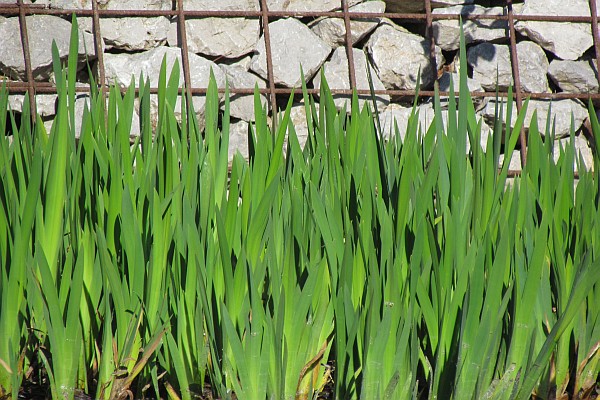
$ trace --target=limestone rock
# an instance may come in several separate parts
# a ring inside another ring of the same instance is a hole
[[[184,10],[196,10],[213,11],[217,10],[230,11],[256,11],[260,10],[260,0],[186,0],[184,3]]]
[[[345,44],[345,23],[343,18],[325,18],[317,20],[315,23],[309,25],[314,33],[334,48]],[[377,27],[382,18],[373,18],[371,19],[353,19],[350,21],[352,44],[353,46],[362,39],[369,33]],[[382,13],[385,11],[385,1],[368,1],[349,8],[349,12]]]
[[[574,141],[575,158],[574,159],[574,170],[579,172],[579,157],[581,156],[583,163],[583,168],[589,170],[593,170],[593,153],[585,137],[581,134],[575,136]],[[566,151],[567,147],[571,145],[571,137],[560,139],[555,141],[553,149],[553,158],[555,162],[558,162],[562,150],[563,154]]]
[[[387,89],[415,89],[417,82],[417,75],[420,69],[422,87],[429,87],[433,82],[432,67],[429,56],[430,41],[414,34],[399,26],[386,22],[377,28],[366,43],[366,47],[379,77]],[[440,49],[436,45],[436,61],[439,66],[443,63],[443,57]]]
[[[350,89],[348,61],[345,47],[338,47],[334,52],[330,60],[324,64],[324,74],[328,84],[331,89]],[[359,49],[354,49],[353,54],[355,69],[355,74],[357,89],[362,90],[370,90],[367,72],[367,58],[364,52]],[[340,109],[345,106],[347,111],[350,111],[351,105],[351,95],[335,94],[333,96],[335,104]],[[373,86],[375,90],[385,90],[385,87],[374,72],[372,65],[371,68],[371,74],[373,81]],[[389,96],[385,95],[377,95],[378,109],[383,109],[389,102]],[[359,98],[359,107],[362,109],[365,102],[371,103],[371,95],[361,95]],[[320,88],[321,79],[321,75],[317,74],[314,79],[314,88]]]
[[[294,128],[300,145],[303,149],[305,145],[308,138],[308,124],[306,116],[305,104],[302,102],[293,105],[290,112],[290,120],[294,127]],[[284,151],[287,145],[287,135],[284,146]],[[319,103],[316,103],[317,112],[319,108]]]
[[[243,158],[247,160],[249,159],[248,143],[248,129],[249,123],[243,120],[236,122],[230,124],[229,135],[229,139],[228,158],[230,162],[231,162],[235,154],[238,152],[242,155]]]
[[[465,43],[480,42],[489,42],[496,41],[500,39],[506,39],[506,30],[508,26],[507,21],[497,20],[465,20],[463,24]],[[432,27],[436,45],[440,46],[443,50],[455,50],[459,48],[460,38],[460,26],[458,20],[438,20],[433,22]],[[502,7],[487,8],[477,5],[460,5],[451,7],[437,9],[433,10],[433,14],[451,14],[472,15],[503,15],[503,11]]]
[[[551,78],[560,88],[563,92],[584,93],[597,93],[599,89],[598,80],[592,64],[588,61],[570,61],[554,60],[549,64],[548,74]]]
[[[26,18],[29,31],[29,37],[30,53],[34,79],[39,80],[47,80],[52,73],[52,40],[56,42],[61,59],[65,59],[68,55],[70,38],[71,23],[61,18],[48,15],[31,15]],[[19,17],[10,17],[0,24],[0,71],[13,79],[25,79],[25,67],[21,39],[19,33]],[[86,58],[95,59],[93,35],[80,31],[79,48],[79,54],[80,67],[83,67]]]
[[[80,139],[84,112],[84,109],[87,103],[88,110],[90,106],[90,98],[88,94],[77,94],[75,100],[75,137]],[[131,128],[129,136],[132,139],[140,136],[141,131],[140,129],[138,112],[134,109],[132,116]],[[50,119],[43,122],[47,133],[50,133],[53,124],[56,119]]]
[[[211,56],[222,56],[230,58],[237,58],[253,51],[259,38],[259,19],[233,18],[211,18],[193,19],[186,19],[186,30],[188,42],[188,51],[195,53],[200,53]],[[170,46],[180,46],[178,39],[178,22],[172,22],[168,34],[168,41]]]
[[[138,82],[140,73],[149,78],[151,87],[157,87],[163,57],[166,57],[167,69],[169,75],[176,59],[179,63],[179,67],[181,71],[181,53],[180,49],[161,46],[145,52],[133,54],[115,54],[107,53],[104,58],[106,75],[108,81],[122,87],[127,87],[131,82],[132,75]],[[191,82],[192,87],[208,87],[211,69],[214,75],[217,87],[225,88],[225,74],[215,63],[190,52],[189,59]],[[193,101],[196,113],[203,123],[205,96],[194,96]],[[157,108],[156,96],[152,95],[150,100],[153,102],[151,119],[155,122],[157,118],[156,112]],[[180,117],[180,99],[178,98],[175,108],[175,116]],[[180,72],[179,86],[184,84],[183,72]]]
[[[39,116],[44,117],[48,117],[56,114],[56,105],[57,95],[53,94],[37,94],[36,97],[36,109]],[[25,95],[8,95],[8,104],[11,110],[17,112],[22,112],[23,104],[25,100]]]
[[[388,12],[399,13],[418,13],[425,12],[424,1],[420,0],[385,0],[387,5],[386,8]],[[444,7],[457,5],[464,4],[472,4],[475,0],[431,0],[432,8],[439,7]]]
[[[508,166],[509,171],[521,171],[522,168],[520,151],[516,150],[514,151],[513,151],[510,157],[509,164],[509,168]],[[505,154],[500,154],[499,157],[499,167],[501,167],[504,163],[506,156]]]
[[[460,77],[458,73],[454,73],[444,72],[438,81],[439,85],[439,90],[441,91],[450,92],[450,82],[452,79],[454,91],[457,99],[459,89],[460,81]],[[483,92],[484,90],[479,82],[474,79],[467,78],[467,84],[470,92]],[[486,101],[486,97],[472,97],[476,110],[480,109],[485,105]],[[441,96],[442,105],[450,100],[448,96]]]
[[[240,88],[254,89],[256,84],[261,89],[267,88],[264,80],[252,73],[247,71],[242,64],[235,64],[233,65],[220,65],[226,75],[231,88]],[[230,96],[230,115],[245,121],[250,121],[254,119],[254,94],[232,94]],[[262,105],[267,104],[267,98],[264,94],[260,96]]]
[[[298,87],[301,83],[301,66],[307,81],[311,79],[326,59],[331,51],[331,47],[324,42],[299,20],[292,18],[278,20],[269,24],[273,65],[273,71],[275,83],[290,87]],[[256,52],[251,65],[251,69],[267,80],[267,68],[264,37],[261,37],[257,46]]]
[[[135,51],[146,50],[156,46],[163,45],[166,41],[170,23],[168,18],[164,17],[132,17],[130,18],[102,18],[100,21],[100,30],[107,49],[113,48],[131,51]],[[93,30],[92,18],[78,18],[81,29],[91,33]]]
[[[517,50],[519,65],[520,78],[522,90],[533,93],[538,92],[548,92],[548,87],[547,74],[549,63],[545,53],[542,48],[533,42],[527,41],[522,41],[517,44]]]
[[[558,57],[564,60],[577,60],[588,49],[593,45],[593,38],[591,34],[591,25],[587,23],[572,23],[529,21],[519,21],[514,25],[518,32],[528,37],[545,49],[553,53]],[[590,16],[589,4],[587,0],[527,0],[519,13],[530,15],[558,15],[581,16]]]
[[[458,73],[454,73],[444,72],[439,79],[439,91],[450,91],[450,80],[452,79],[454,91],[458,92],[459,87],[460,83],[460,77]],[[467,84],[470,92],[482,92],[484,91],[480,83],[476,79],[467,78]]]
[[[500,90],[506,90],[512,83],[512,73],[509,47],[505,45],[499,45],[488,43],[483,43],[469,48],[467,52],[467,60],[469,65],[473,70],[473,79],[479,82],[484,89],[489,90],[495,90],[497,85]]]
[[[99,0],[98,5],[100,9],[123,10],[138,10],[142,9],[149,10],[172,10],[172,0]],[[51,8],[66,9],[92,9],[92,0],[37,0],[35,4],[44,4],[50,6]]]
[[[488,43],[483,43],[470,48],[467,52],[468,63],[473,69],[473,78],[481,83],[481,86],[487,90],[495,90],[498,84],[499,90],[506,90],[513,82],[509,47],[505,45],[499,45]],[[533,42],[524,41],[517,44],[517,51],[519,64],[521,87],[524,92],[547,92],[548,86],[546,75],[548,67],[548,61],[543,50]]]
[[[404,107],[396,104],[392,104],[380,114],[380,120],[383,136],[389,138],[396,134],[395,127],[398,126],[398,133],[403,142],[406,136],[410,118],[412,114],[412,107]],[[431,103],[427,103],[417,106],[416,113],[418,119],[417,138],[422,139],[430,127],[435,117],[435,112]],[[486,150],[488,137],[492,134],[491,128],[482,120],[482,128],[480,146]],[[448,120],[448,110],[441,110],[442,122],[444,128],[444,132],[446,132]],[[467,137],[467,147],[465,151],[470,151],[470,144]]]
[[[326,12],[341,9],[341,0],[267,0],[267,6],[270,11],[321,11]],[[356,5],[364,0],[347,0],[349,6]]]
[[[573,114],[574,126],[575,131],[578,131],[588,115],[587,110],[577,101],[569,99],[564,99],[555,101],[541,100],[530,100],[524,122],[524,127],[527,132],[535,109],[537,112],[537,121],[538,129],[541,135],[545,134],[548,111],[550,107],[552,111],[551,116],[551,124],[555,124],[555,137],[559,138],[568,136],[570,132],[571,120],[571,114]],[[491,99],[482,111],[482,114],[485,120],[492,123],[495,113],[496,101]],[[500,117],[505,125],[506,119],[506,98],[500,101],[504,104],[503,109],[503,113]],[[513,108],[511,126],[514,126],[517,116],[516,105],[513,101]]]

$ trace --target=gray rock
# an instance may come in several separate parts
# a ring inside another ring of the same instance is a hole
[[[332,47],[334,48],[345,44],[345,23],[343,18],[322,18],[309,25],[312,31]],[[369,33],[377,27],[382,18],[373,18],[371,19],[353,19],[350,21],[352,44],[353,46],[362,39]],[[362,12],[383,13],[385,10],[385,2],[381,1],[368,1],[349,8],[350,12]]]
[[[424,1],[420,0],[385,0],[387,5],[386,8],[388,12],[399,13],[419,13],[425,11]],[[444,7],[457,5],[464,4],[472,4],[475,0],[432,0],[431,2],[432,8],[440,7]]]
[[[574,170],[579,172],[579,161],[580,155],[583,160],[583,168],[590,171],[593,170],[593,153],[585,137],[582,134],[575,136],[574,141],[575,158],[574,159]],[[566,152],[567,146],[571,146],[571,137],[560,139],[555,141],[553,149],[553,158],[555,162],[558,162],[561,152]]]
[[[528,37],[535,42],[558,57],[565,60],[577,60],[588,49],[593,45],[593,39],[591,33],[591,25],[587,23],[574,23],[527,21],[518,21],[515,25],[518,32]],[[590,16],[589,4],[587,0],[527,0],[519,13],[530,15],[558,15],[581,16]]]
[[[179,67],[181,71],[181,53],[180,49],[161,46],[145,52],[133,54],[115,54],[107,53],[104,58],[106,75],[108,82],[126,88],[131,82],[132,75],[138,82],[140,73],[149,78],[151,87],[157,87],[163,57],[166,57],[167,74],[169,75],[176,59],[179,63]],[[212,69],[218,87],[225,88],[225,73],[213,62],[190,52],[189,57],[191,83],[192,87],[208,87],[210,73]],[[205,96],[193,96],[194,107],[202,126],[204,113]],[[155,124],[157,120],[157,104],[156,95],[151,95],[152,108],[152,120]],[[175,106],[175,114],[179,119],[181,106],[179,97]],[[183,73],[181,72],[179,83],[181,87],[184,83]]]
[[[465,20],[463,24],[464,34],[466,43],[479,42],[491,42],[506,38],[507,21],[496,20]],[[436,44],[444,50],[455,50],[459,48],[460,40],[460,26],[458,20],[438,20],[433,22],[433,32]],[[503,15],[503,11],[502,7],[485,8],[478,5],[461,5],[451,7],[435,9],[432,14],[449,14],[474,15],[482,14],[485,15]]]
[[[57,95],[53,94],[37,94],[36,97],[36,109],[38,114],[42,117],[47,117],[55,115],[56,109],[56,105]],[[8,95],[8,104],[11,110],[17,112],[22,112],[23,103],[25,98],[25,95]]]
[[[184,3],[184,10],[199,10],[212,11],[216,10],[231,11],[256,11],[260,10],[260,0],[186,0]]]
[[[450,90],[450,82],[452,79],[454,91],[458,98],[458,94],[460,82],[460,77],[458,73],[444,72],[438,81],[440,91],[449,92]],[[479,82],[474,79],[467,78],[467,84],[470,92],[483,92],[484,90]],[[486,97],[471,97],[476,107],[476,110],[478,110],[485,105],[486,101]],[[444,107],[444,103],[449,101],[449,96],[443,96],[440,98]]]
[[[100,21],[100,30],[107,49],[113,48],[132,51],[146,50],[161,45],[165,44],[170,24],[169,19],[165,17],[132,17],[130,18],[102,18]],[[80,28],[89,32],[93,32],[92,18],[78,18]]]
[[[412,114],[412,107],[404,107],[396,104],[392,104],[380,114],[380,120],[383,136],[389,138],[396,134],[395,126],[399,127],[397,132],[403,142],[406,136],[410,117]],[[417,137],[421,140],[429,129],[435,117],[435,112],[431,103],[426,103],[418,106],[416,111],[418,120]],[[491,128],[482,120],[482,128],[480,144],[483,149],[486,150],[488,137],[492,134]],[[444,128],[444,132],[446,132],[448,121],[448,110],[441,110],[442,122]],[[465,150],[467,153],[470,149],[470,144],[467,137],[467,146]]]
[[[259,38],[260,30],[258,19],[235,18],[211,18],[193,19],[186,19],[186,30],[188,42],[188,51],[195,53],[200,53],[211,56],[222,56],[230,58],[236,58],[252,52],[254,49]],[[178,39],[178,22],[172,22],[168,34],[168,41],[170,46],[180,46]]]
[[[599,88],[598,80],[592,63],[588,61],[570,61],[554,60],[549,64],[548,74],[551,78],[560,88],[563,92],[584,93],[594,93],[598,92]]]
[[[67,59],[69,48],[71,23],[58,17],[47,15],[32,15],[27,17],[27,24],[29,28],[29,37],[30,53],[34,79],[39,80],[46,80],[50,77],[52,70],[52,40],[56,42],[61,59]],[[19,21],[17,16],[6,19],[0,26],[0,71],[14,79],[25,79],[25,67],[22,46],[19,31]],[[80,67],[83,67],[86,58],[95,59],[93,38],[91,34],[80,31],[79,48],[79,55]]]
[[[278,20],[269,24],[273,65],[273,71],[275,83],[290,87],[298,87],[301,83],[301,66],[307,81],[311,79],[326,59],[331,51],[331,47],[324,42],[305,25],[293,18]],[[264,37],[261,37],[251,64],[251,69],[267,80],[267,68]]]
[[[253,51],[259,38],[260,32],[259,22],[257,18],[252,19],[238,18],[220,18],[214,17],[198,19],[192,19],[188,17],[186,21],[186,29],[188,44],[188,51],[217,57],[222,56],[233,58],[240,57]],[[217,10],[228,11],[256,11],[260,9],[258,0],[189,0],[184,3],[184,10],[205,11],[213,11]],[[170,46],[181,46],[178,42],[177,21],[171,24],[168,35],[168,41]]]
[[[90,99],[89,95],[85,94],[77,94],[75,101],[75,137],[80,139],[84,112],[84,109],[87,103],[88,110],[90,106]],[[129,133],[130,140],[140,136],[141,130],[140,132],[139,117],[138,113],[135,109],[133,112],[132,119],[130,134]],[[56,119],[50,119],[43,122],[46,129],[47,133],[50,133],[53,124]]]
[[[290,119],[296,133],[300,145],[303,149],[305,145],[308,138],[308,124],[306,116],[305,106],[303,102],[292,105],[290,113]],[[287,146],[287,135],[284,146],[284,150]],[[319,108],[319,103],[316,103],[317,112]]]
[[[452,79],[454,91],[458,92],[459,87],[460,83],[460,77],[458,73],[454,73],[444,72],[439,79],[439,91],[450,91],[450,82]],[[467,78],[467,84],[470,92],[482,92],[484,91],[480,83],[476,79]]]
[[[341,9],[341,0],[267,0],[267,6],[270,11],[321,11],[326,12]],[[348,6],[356,5],[364,0],[348,0]]]
[[[571,120],[571,115],[573,115],[575,131],[578,131],[588,115],[587,110],[577,101],[569,99],[551,101],[543,100],[530,100],[524,122],[524,127],[527,132],[535,109],[537,112],[537,125],[541,135],[545,135],[547,117],[550,106],[552,111],[551,116],[552,120],[551,123],[555,125],[555,137],[559,138],[568,136],[570,132]],[[484,118],[488,123],[492,124],[494,119],[496,104],[496,100],[490,100],[481,112]],[[517,117],[516,106],[513,101],[513,109],[511,122],[511,126],[514,126]],[[504,127],[506,120],[506,99],[502,99],[500,102],[504,103],[503,112],[501,116]]]
[[[152,10],[172,10],[172,0],[99,0],[98,5],[100,9],[123,10],[137,10],[141,9]],[[51,8],[66,9],[92,9],[92,0],[37,0],[35,4],[44,4],[50,6]]]
[[[324,74],[329,87],[333,89],[350,89],[348,61],[345,47],[338,47],[334,52],[330,60],[324,64]],[[354,49],[353,53],[355,68],[355,77],[358,90],[370,90],[367,72],[367,58],[364,52],[359,49]],[[345,106],[347,111],[350,111],[351,105],[351,95],[335,94],[333,96],[335,104],[340,109]],[[375,73],[371,65],[371,74],[373,81],[373,86],[375,90],[385,90],[384,86]],[[385,95],[377,95],[378,109],[383,109],[389,102],[389,96]],[[365,102],[371,103],[371,95],[361,95],[359,98],[359,107],[362,109]],[[317,74],[314,79],[314,88],[320,88],[321,79],[321,75]]]
[[[494,91],[498,85],[499,90],[506,90],[513,82],[509,47],[505,45],[499,45],[488,43],[484,43],[468,48],[467,55],[468,62],[473,70],[473,79],[479,81],[484,89]],[[545,92],[549,89],[546,75],[548,67],[548,61],[543,50],[533,42],[524,41],[517,44],[517,51],[519,64],[521,87],[524,92]]]
[[[525,41],[517,43],[517,49],[521,86],[523,91],[532,93],[539,92],[548,92],[548,87],[547,74],[549,63],[545,53],[542,48],[533,42]]]
[[[387,22],[377,28],[366,43],[366,47],[379,77],[387,89],[415,89],[417,82],[417,75],[420,69],[422,87],[428,87],[433,83],[432,68],[429,56],[430,41],[412,33],[401,27]],[[436,61],[439,66],[443,63],[443,57],[440,49],[436,45]]]
[[[235,154],[239,152],[243,158],[247,160],[249,159],[248,142],[248,127],[249,123],[246,121],[239,121],[230,124],[229,135],[229,142],[228,153],[229,161],[231,162]]]
[[[252,73],[247,71],[242,64],[236,64],[232,65],[220,65],[227,77],[230,87],[241,89],[243,88],[254,89],[256,84],[261,89],[267,88],[264,80]],[[254,95],[250,94],[230,94],[230,115],[237,118],[247,121],[254,120],[255,115],[254,110]],[[267,97],[264,95],[260,95],[262,105],[267,104]]]
[[[509,171],[521,171],[522,168],[520,151],[516,150],[512,152],[509,163]],[[499,157],[499,168],[500,166],[501,168],[504,163],[506,156],[505,154],[500,154]]]

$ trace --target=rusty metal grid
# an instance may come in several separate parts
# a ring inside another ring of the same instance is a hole
[[[433,14],[431,0],[423,0],[425,13],[378,13],[350,12],[347,0],[341,0],[339,9],[328,12],[300,11],[269,11],[266,0],[260,0],[260,11],[227,11],[223,10],[203,11],[185,10],[183,0],[177,0],[175,10],[103,10],[99,8],[97,0],[91,0],[92,9],[56,9],[43,5],[27,4],[22,0],[15,0],[15,3],[0,3],[0,16],[19,16],[20,31],[26,74],[26,81],[8,81],[7,86],[10,93],[56,93],[56,88],[52,83],[34,81],[31,63],[26,16],[36,14],[63,16],[92,16],[95,53],[98,63],[98,77],[101,88],[104,92],[106,83],[100,29],[101,17],[147,17],[160,16],[177,17],[179,42],[182,54],[182,66],[185,85],[188,94],[200,95],[206,93],[207,87],[192,87],[189,70],[188,49],[185,21],[187,17],[248,17],[260,19],[265,44],[267,67],[267,87],[258,90],[269,97],[270,109],[277,110],[277,95],[290,95],[293,89],[276,87],[274,81],[269,22],[275,18],[290,17],[332,17],[343,18],[345,26],[345,45],[348,62],[350,89],[331,88],[332,94],[351,94],[353,90],[362,95],[370,95],[370,90],[356,90],[356,78],[351,37],[351,20],[369,19],[382,17],[425,25],[425,36],[431,43],[429,56],[433,67],[432,72],[437,82],[438,76],[438,68],[434,54],[435,42],[432,26],[433,20],[504,20],[508,22],[507,35],[509,39],[509,45],[514,87],[513,97],[520,112],[524,96],[534,99],[590,99],[596,103],[600,102],[600,93],[525,93],[521,88],[516,44],[515,21],[577,22],[591,24],[592,29],[597,76],[600,69],[600,39],[598,25],[597,8],[596,0],[589,0],[591,16],[522,15],[514,15],[513,10],[513,0],[505,0],[504,15],[454,14]],[[398,96],[409,96],[432,97],[435,91],[427,90],[376,90],[375,94]],[[471,92],[472,97],[508,97],[508,92]],[[526,136],[522,130],[520,138],[522,166],[526,163]],[[230,93],[247,94],[254,94],[254,88],[229,88]],[[89,91],[88,85],[79,85],[76,89],[79,93]],[[36,106],[33,96],[30,96],[31,108],[35,116]],[[319,94],[318,89],[307,89],[310,94]],[[151,92],[156,93],[158,88],[151,88]],[[222,93],[226,88],[218,88]],[[443,96],[449,92],[439,92]]]

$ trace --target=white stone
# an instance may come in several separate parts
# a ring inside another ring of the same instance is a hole
[[[484,89],[494,91],[498,85],[499,90],[507,90],[513,83],[510,51],[508,46],[488,43],[483,43],[467,49],[468,64],[473,68],[473,78],[479,82]],[[549,89],[546,75],[548,68],[548,61],[543,50],[533,42],[524,41],[517,44],[517,50],[519,65],[521,87],[524,92],[545,92]]]
[[[215,11],[215,10],[228,11],[256,11],[260,10],[259,0],[184,0],[183,6],[185,11],[186,10]]]
[[[560,88],[563,92],[584,93],[597,93],[599,89],[598,80],[592,63],[588,61],[571,61],[553,60],[549,65],[548,74],[551,78]]]
[[[395,104],[390,104],[380,115],[380,120],[383,136],[389,138],[399,134],[402,141],[405,140],[409,124],[409,119],[412,114],[412,107],[405,107]],[[417,137],[420,141],[430,128],[435,116],[435,110],[431,103],[426,103],[418,106],[416,110],[417,120]],[[492,134],[491,128],[483,121],[481,121],[481,129],[480,146],[485,150],[487,146],[488,137]],[[448,119],[448,110],[440,110],[444,132],[447,133]],[[466,144],[467,142],[466,152],[470,151],[470,143],[467,137]],[[397,132],[395,129],[397,125]]]
[[[307,81],[311,79],[329,55],[331,47],[324,42],[305,25],[293,18],[278,20],[269,24],[274,79],[275,83],[290,87],[298,87],[301,83],[301,66]],[[252,60],[251,69],[267,80],[267,67],[264,37],[260,38],[255,55]]]
[[[77,94],[75,100],[75,137],[80,139],[81,133],[81,129],[83,120],[84,111],[86,104],[89,110],[90,104],[90,98],[88,94]],[[129,135],[130,139],[133,139],[139,136],[141,132],[139,122],[139,115],[135,108],[132,114],[131,129]],[[50,119],[43,122],[46,129],[47,133],[50,133],[53,124],[56,119]]]
[[[409,32],[404,28],[386,22],[377,28],[366,43],[366,47],[379,77],[387,89],[415,89],[417,84],[417,76],[420,70],[422,87],[428,87],[433,83],[432,68],[429,56],[430,43],[427,39]],[[440,48],[436,46],[435,53],[437,65],[442,65],[443,57]]]
[[[508,166],[509,171],[521,171],[522,168],[520,151],[516,150],[511,154],[511,157],[509,163],[509,168]],[[500,154],[499,157],[499,167],[502,167],[504,163],[506,156],[505,154]]]
[[[99,0],[98,5],[99,9],[122,10],[138,10],[142,9],[149,10],[172,10],[172,0]],[[92,9],[92,0],[37,0],[35,4],[42,4],[50,6],[50,8],[67,9]]]
[[[338,47],[334,52],[330,60],[324,64],[324,74],[330,89],[350,89],[348,61],[345,47]],[[354,48],[353,53],[356,83],[358,90],[370,90],[367,72],[367,58],[364,52],[360,49]],[[351,95],[335,94],[333,96],[335,104],[340,109],[345,106],[347,111],[350,111],[351,105]],[[379,79],[371,66],[371,75],[373,82],[373,86],[375,90],[385,90],[385,87]],[[378,109],[383,109],[389,102],[389,96],[385,95],[377,95]],[[371,95],[359,95],[359,107],[362,109],[365,102],[371,103]],[[320,88],[321,79],[321,75],[317,74],[314,79],[314,88]]]
[[[52,40],[56,42],[61,59],[67,59],[69,50],[71,23],[58,17],[47,15],[32,15],[26,17],[29,33],[30,54],[34,80],[46,80],[50,77],[52,70]],[[0,71],[14,79],[25,79],[25,67],[21,39],[19,33],[19,17],[12,17],[6,19],[0,26]],[[78,58],[80,64],[79,68],[83,67],[86,58],[95,59],[93,35],[80,31]]]
[[[345,27],[345,23],[343,18],[322,18],[313,23],[309,24],[311,30],[332,47],[344,45],[346,32]],[[351,37],[352,45],[354,45],[365,37],[369,33],[377,27],[382,18],[376,18],[364,19],[360,19],[351,19],[350,24]],[[349,8],[349,12],[382,13],[385,11],[385,2],[381,1],[368,1]]]
[[[36,104],[36,108],[37,114],[43,117],[48,117],[56,114],[56,105],[57,95],[53,94],[39,94],[35,96]],[[23,107],[23,103],[25,100],[25,95],[8,95],[8,104],[11,110],[17,112],[22,112]]]
[[[424,0],[386,0],[386,8],[388,12],[399,13],[420,13],[425,11]],[[472,4],[474,0],[432,0],[431,2],[432,8],[443,7],[465,4]]]
[[[248,127],[249,123],[243,120],[236,122],[230,124],[229,135],[229,142],[228,153],[229,161],[231,161],[236,153],[239,152],[243,158],[247,160],[249,159],[248,142]]]
[[[527,132],[535,109],[537,112],[537,124],[539,132],[542,136],[545,134],[547,117],[550,106],[552,111],[551,118],[551,127],[555,125],[555,137],[559,138],[568,136],[570,132],[571,122],[571,115],[573,115],[574,124],[574,128],[576,132],[578,131],[588,115],[587,110],[577,101],[569,99],[553,100],[555,101],[541,100],[530,100],[524,121],[524,127]],[[482,115],[487,122],[492,124],[494,119],[496,104],[496,100],[490,100],[482,111]],[[506,120],[506,99],[502,99],[503,107],[503,113],[500,117],[504,127]],[[516,105],[513,101],[513,108],[511,122],[511,127],[515,125],[517,117]]]
[[[256,84],[260,90],[266,88],[266,82],[256,75],[246,70],[242,64],[235,64],[233,65],[220,65],[227,77],[230,88],[244,89],[254,89]],[[254,110],[254,94],[236,94],[230,93],[230,115],[237,118],[247,121],[254,120],[255,115]],[[261,102],[264,106],[267,102],[267,98],[264,94],[260,94]]]
[[[519,21],[514,25],[518,32],[528,37],[545,49],[553,53],[558,57],[564,60],[576,60],[588,49],[593,45],[593,38],[591,34],[591,25],[587,23],[574,23],[527,21]],[[547,15],[590,16],[589,4],[587,0],[527,0],[519,12],[526,15]]]
[[[166,57],[167,75],[171,73],[175,60],[179,61],[180,74],[179,85],[183,87],[184,81],[181,65],[181,49],[161,46],[142,53],[130,54],[115,54],[107,53],[104,58],[106,75],[108,82],[123,87],[130,86],[132,75],[138,81],[141,74],[149,78],[151,87],[157,87],[163,58]],[[190,52],[188,56],[189,61],[191,82],[192,87],[208,87],[211,69],[214,75],[217,87],[225,88],[225,73],[213,62]],[[205,96],[193,96],[193,104],[201,125],[203,124]],[[155,124],[157,120],[157,104],[156,95],[151,95],[152,108],[152,119]],[[175,105],[175,114],[179,119],[181,106],[179,96]]]
[[[575,172],[580,170],[578,166],[580,155],[583,160],[583,167],[588,170],[593,170],[593,153],[584,136],[580,134],[574,137],[574,150],[575,150],[573,163]],[[555,162],[558,162],[562,150],[563,154],[566,151],[567,147],[571,145],[571,137],[556,140],[553,147],[553,158]]]
[[[188,51],[216,57],[221,56],[231,58],[236,58],[252,52],[255,48],[260,35],[259,23],[259,19],[233,18],[211,18],[193,19],[186,19],[186,31],[188,42]],[[168,41],[170,46],[180,46],[178,39],[178,22],[172,22],[168,34]]]
[[[507,21],[482,19],[480,20],[463,20],[463,26],[465,43],[480,42],[490,42],[506,38]],[[444,50],[455,50],[459,48],[460,40],[460,25],[458,20],[437,20],[432,23],[433,32],[436,44]],[[461,5],[451,7],[435,9],[432,14],[450,14],[473,15],[503,15],[503,11],[502,7],[485,8],[478,5]]]
[[[341,9],[341,0],[267,0],[267,8],[271,11],[321,11],[326,12]],[[351,6],[359,3],[363,0],[347,0],[349,6]]]
[[[132,17],[130,18],[103,18],[99,21],[101,34],[107,49],[114,48],[130,51],[146,50],[161,45],[165,44],[170,24],[169,19],[165,17]],[[89,32],[93,32],[92,18],[78,18],[80,28]]]

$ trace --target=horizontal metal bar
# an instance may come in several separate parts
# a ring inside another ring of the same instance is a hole
[[[226,10],[206,10],[202,11],[194,10],[184,10],[185,18],[220,17],[233,17],[258,18],[263,15],[261,11]],[[138,17],[177,16],[179,12],[175,10],[98,10],[98,15],[102,17],[112,17],[117,18]],[[544,15],[514,14],[515,21],[573,22],[580,23],[591,23],[592,17],[586,16]],[[428,15],[424,13],[380,13],[356,12],[348,11],[348,17],[354,19],[388,18],[404,20],[414,20],[425,21]],[[93,16],[93,9],[56,9],[33,5],[23,5],[26,14],[66,15]],[[286,17],[330,17],[343,18],[343,13],[338,11],[323,12],[309,11],[267,11],[268,16],[273,18]],[[465,20],[507,20],[509,16],[503,15],[473,14],[464,13],[442,14],[432,13],[432,20],[455,20],[461,18]],[[9,16],[19,14],[19,6],[11,4],[0,4],[0,15]],[[596,19],[600,20],[600,16]]]
[[[600,100],[600,93],[568,93],[564,92],[556,93],[538,92],[540,93],[523,93],[524,97],[533,99],[558,100],[563,99]],[[399,96],[405,96],[434,97],[436,92],[432,91],[420,90],[418,93],[414,90],[374,90],[376,96],[386,95]],[[28,82],[6,82],[9,93],[14,94],[21,94],[29,90]],[[471,97],[482,98],[493,98],[497,96],[501,98],[508,98],[508,92],[503,91],[497,92],[493,91],[485,92],[476,91],[478,92],[470,92]],[[56,88],[53,84],[46,82],[35,82],[35,89],[38,94],[56,94]],[[256,90],[253,88],[228,88],[229,94],[253,94]],[[284,94],[299,93],[298,88],[294,89],[290,88],[274,88],[275,94]],[[342,89],[330,88],[331,93],[335,95],[350,95],[354,92],[350,89]],[[191,93],[195,95],[201,95],[206,94],[208,88],[195,87],[190,89]],[[89,92],[89,85],[77,85],[75,90],[79,93],[84,93]],[[371,90],[355,90],[358,95],[366,96],[371,95]],[[261,88],[257,91],[262,94],[270,94],[270,88]],[[318,89],[307,89],[307,93],[319,95],[320,90]],[[439,95],[443,97],[449,96],[451,92],[443,91],[439,91]],[[158,88],[150,88],[151,93],[158,93]],[[218,88],[219,93],[225,93],[225,88]],[[454,94],[458,97],[458,91]]]

